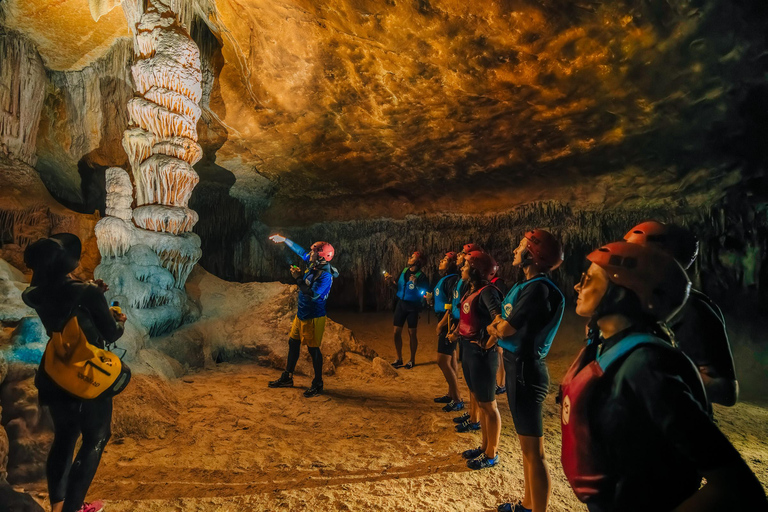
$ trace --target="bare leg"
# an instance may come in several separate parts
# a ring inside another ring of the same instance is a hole
[[[461,397],[458,385],[458,379],[451,362],[451,356],[438,353],[438,365],[443,373],[444,376],[449,387],[449,393],[448,393],[452,400],[457,401],[461,401]]]
[[[459,371],[458,350],[458,344],[457,347],[454,351],[451,356],[451,365],[453,369],[455,374],[458,378],[459,374],[460,376]]]
[[[522,504],[527,508],[531,508],[535,512],[546,512],[551,488],[551,482],[545,458],[544,446],[542,437],[523,436],[519,436],[523,455],[525,469],[527,469],[526,482],[526,497],[529,497],[529,501]]]
[[[506,376],[505,371],[504,364],[499,364],[497,372],[497,386],[501,387],[505,387],[505,380]],[[503,361],[502,356],[503,358],[503,350],[499,345],[496,348],[499,355],[499,361]]]
[[[478,402],[478,405],[481,410],[481,425],[483,436],[483,445],[485,454],[490,458],[494,458],[497,454],[501,430],[501,419],[496,400],[490,402]]]
[[[394,342],[396,353],[397,360],[401,361],[403,360],[402,353],[402,348],[403,344],[402,339],[402,327],[394,326]]]
[[[470,390],[470,420],[473,424],[480,421],[480,411],[476,400],[474,395]]]
[[[51,505],[52,509],[52,512],[60,512],[62,511],[64,502],[62,501]]]
[[[409,361],[415,364],[415,358],[418,346],[417,332],[417,328],[410,328],[408,329],[410,344],[410,351],[411,355]]]

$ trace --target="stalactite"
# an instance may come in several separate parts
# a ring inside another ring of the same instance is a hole
[[[199,177],[192,167],[185,161],[165,155],[157,154],[151,156],[141,164],[138,173],[141,177],[141,181],[144,186],[144,201],[141,205],[161,203],[165,205],[185,207],[194,188],[199,181]]]
[[[42,61],[32,45],[23,37],[13,32],[0,32],[0,155],[4,154],[34,166],[36,162],[36,140],[41,110],[45,96],[46,76]]]
[[[128,104],[128,109],[132,122],[138,125],[143,129],[154,133],[160,137],[165,139],[176,136],[186,137],[192,139],[197,139],[196,123],[186,116],[171,111],[160,105],[145,100],[141,98],[132,98]]]
[[[160,205],[149,205],[136,208],[133,212],[133,219],[137,226],[147,230],[177,234],[191,231],[193,227],[198,221],[198,214],[189,208]]]

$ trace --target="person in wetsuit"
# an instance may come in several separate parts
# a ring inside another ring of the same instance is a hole
[[[456,328],[460,319],[460,306],[461,300],[469,287],[469,283],[464,281],[460,274],[459,278],[454,289],[451,301],[450,315],[445,316],[438,324],[437,330],[444,328],[447,324],[449,333]],[[474,406],[474,402],[470,401],[470,407],[468,411],[453,419],[456,431],[462,433],[480,429],[479,414],[479,410]],[[460,272],[464,265],[466,255],[473,251],[483,251],[478,245],[473,243],[468,243],[463,245],[462,250],[457,253],[457,268]],[[459,371],[458,363],[462,360],[463,348],[461,343],[457,343],[457,349],[452,353],[451,365],[458,377]]]
[[[590,320],[590,339],[562,380],[560,391],[563,469],[576,495],[593,512],[697,511],[768,511],[768,503],[760,483],[736,450],[713,422],[705,390],[698,371],[690,359],[671,343],[660,323],[671,317],[687,298],[690,284],[684,270],[670,255],[656,249],[626,242],[616,242],[605,245],[587,256],[590,266],[575,289],[578,294],[575,313]]]
[[[101,501],[84,502],[88,490],[97,470],[104,449],[111,435],[112,397],[103,395],[91,400],[77,398],[60,388],[46,373],[42,360],[35,379],[40,404],[48,407],[54,424],[54,438],[46,464],[46,476],[52,512],[100,512],[104,506]],[[68,274],[79,266],[81,243],[76,235],[63,233],[31,243],[24,252],[25,263],[33,272],[30,286],[22,294],[23,301],[37,312],[47,333],[60,332],[73,316],[77,316],[78,323],[89,343],[101,349],[122,337],[126,315],[110,310],[104,294],[108,287],[101,281],[87,283],[71,278]],[[73,462],[75,449],[80,435],[83,439]]]
[[[437,332],[438,340],[437,344],[438,360],[438,365],[442,371],[448,385],[448,394],[442,397],[435,398],[435,403],[445,403],[444,412],[458,411],[464,409],[464,403],[459,389],[456,369],[451,362],[456,351],[456,343],[447,339],[449,327],[447,319],[450,315],[452,297],[459,278],[457,266],[457,252],[447,252],[439,264],[438,270],[441,276],[429,298],[438,319]]]
[[[715,302],[702,292],[692,289],[689,297],[682,309],[667,323],[673,332],[676,344],[696,365],[699,371],[710,401],[727,406],[734,406],[738,399],[739,386],[723,313]],[[631,229],[624,237],[625,241],[658,248],[668,253],[687,270],[693,263],[698,254],[698,240],[690,231],[680,226],[665,224],[655,221],[648,221],[639,224]]]
[[[488,282],[496,266],[495,260],[488,254],[474,250],[465,256],[465,263],[462,269],[462,279],[470,285],[462,300],[459,324],[448,336],[451,341],[458,341],[464,345],[463,373],[470,391],[470,400],[479,411],[479,419],[482,436],[482,443],[479,447],[463,451],[462,456],[467,459],[467,467],[476,470],[493,467],[498,461],[498,446],[501,429],[501,418],[497,407],[495,390],[497,369],[499,361],[496,349],[496,338],[488,333],[487,328],[501,315],[501,292]]]
[[[393,322],[394,330],[394,341],[397,358],[391,365],[395,368],[412,369],[415,365],[415,356],[418,348],[417,329],[419,314],[422,309],[425,296],[429,289],[429,279],[423,271],[424,257],[420,252],[416,251],[409,258],[406,266],[402,271],[396,281],[393,276],[385,273],[385,279],[397,289],[396,295],[398,300],[395,309]],[[410,346],[410,361],[403,365],[402,344],[402,329],[407,320]]]
[[[524,474],[524,496],[518,504],[504,503],[497,508],[500,512],[510,511],[523,512],[528,511],[543,512],[547,509],[551,485],[544,449],[542,408],[549,389],[550,377],[545,359],[562,319],[564,308],[564,295],[548,277],[547,273],[559,267],[564,258],[561,244],[550,232],[540,229],[535,229],[527,232],[514,252],[513,266],[521,267],[526,279],[513,287],[505,297],[502,306],[502,316],[488,331],[499,338],[499,346],[503,348],[503,362],[506,374],[506,390],[509,406],[522,451]]]
[[[309,265],[303,272],[299,267],[291,267],[291,273],[299,289],[298,311],[293,321],[288,340],[289,348],[285,370],[277,380],[268,382],[270,388],[293,387],[293,374],[300,355],[301,345],[306,345],[312,360],[314,375],[311,385],[304,393],[304,397],[311,398],[323,392],[323,357],[320,349],[326,321],[326,302],[331,290],[333,279],[338,277],[338,272],[330,263],[335,253],[333,246],[327,242],[321,241],[315,242],[308,251],[289,239],[276,234],[269,238],[276,243],[284,243]]]

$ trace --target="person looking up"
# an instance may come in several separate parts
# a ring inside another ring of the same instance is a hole
[[[451,301],[450,315],[443,318],[438,325],[438,329],[442,328],[441,323],[444,322],[448,325],[449,332],[453,331],[456,327],[460,319],[460,306],[461,300],[469,287],[469,283],[463,280],[460,273]],[[479,410],[471,405],[474,403],[470,401],[470,410],[452,420],[457,424],[455,430],[462,433],[480,429],[479,414]],[[463,245],[462,250],[457,253],[457,269],[460,272],[464,265],[466,255],[473,251],[483,251],[478,245],[473,243],[468,243]],[[459,371],[458,362],[462,360],[463,350],[463,345],[459,342],[457,348],[454,352],[451,359],[451,364],[457,376],[459,375]]]
[[[499,506],[497,510],[521,512],[530,511],[543,512],[547,509],[551,486],[551,482],[544,451],[542,406],[549,389],[550,378],[545,358],[549,351],[562,319],[564,308],[564,296],[546,274],[560,266],[564,258],[561,244],[550,232],[540,229],[527,231],[514,252],[513,266],[520,267],[523,271],[525,279],[511,289],[503,300],[501,317],[488,330],[493,335],[499,337],[499,344],[503,349],[503,360],[506,376],[506,390],[509,406],[523,455],[524,483],[524,497],[517,505],[506,503]]]
[[[459,389],[457,372],[452,363],[453,356],[456,351],[456,342],[447,339],[448,329],[448,318],[450,314],[452,296],[459,278],[457,266],[457,252],[447,252],[441,260],[438,269],[441,276],[430,298],[438,320],[437,332],[438,338],[437,347],[438,357],[437,361],[448,385],[448,394],[443,397],[436,398],[434,402],[447,404],[443,407],[444,412],[458,411],[464,409],[464,403]]]
[[[46,476],[52,512],[100,512],[105,507],[102,501],[83,502],[99,465],[103,451],[111,435],[112,396],[105,393],[93,399],[77,398],[58,386],[46,372],[43,360],[35,378],[39,403],[49,409],[54,427],[54,437],[46,464]],[[126,316],[109,308],[104,293],[109,288],[101,281],[85,283],[68,276],[79,266],[81,243],[77,235],[62,233],[29,244],[24,255],[25,264],[33,271],[30,287],[22,293],[22,300],[37,312],[48,335],[62,330],[74,315],[89,344],[102,349],[109,343],[113,343],[123,335]],[[74,455],[78,440],[82,435],[82,440],[76,455]]]
[[[560,391],[563,469],[575,494],[592,512],[689,511],[768,511],[768,503],[760,483],[736,450],[713,422],[701,377],[691,360],[671,343],[662,324],[676,313],[688,297],[690,284],[684,270],[669,254],[653,248],[625,242],[614,242],[599,248],[587,256],[590,266],[574,289],[577,293],[576,314],[588,319],[592,334],[561,382]]]
[[[489,254],[474,250],[465,256],[465,261],[462,271],[462,278],[469,283],[469,288],[461,302],[461,316],[458,325],[449,335],[451,341],[460,340],[464,345],[464,358],[462,365],[464,376],[470,391],[470,401],[479,411],[479,420],[483,443],[478,447],[464,451],[461,455],[468,460],[467,467],[476,470],[493,467],[498,461],[497,451],[501,428],[501,418],[497,407],[495,390],[497,367],[499,363],[495,337],[486,330],[496,318],[500,317],[501,309],[501,293],[488,282],[497,264]]]
[[[689,298],[677,315],[668,322],[674,334],[675,343],[697,366],[710,401],[726,406],[734,406],[738,399],[739,387],[723,313],[714,301],[701,291],[692,289]],[[668,253],[686,270],[690,268],[698,254],[698,240],[690,231],[680,226],[665,224],[655,221],[647,221],[635,226],[625,235],[624,240],[628,242],[658,248]]]
[[[402,270],[397,281],[389,274],[385,274],[385,280],[396,287],[397,304],[396,304],[393,323],[394,327],[394,342],[397,358],[391,365],[395,368],[412,369],[415,365],[415,358],[418,347],[417,330],[419,314],[422,309],[426,293],[429,289],[429,280],[422,270],[425,259],[421,253],[417,251],[412,253],[407,262],[407,266]],[[410,346],[410,359],[408,363],[403,364],[402,346],[403,348],[402,335],[403,327],[407,320]]]
[[[334,278],[338,277],[338,271],[329,263],[335,255],[334,247],[327,242],[321,241],[313,243],[308,252],[290,239],[277,235],[269,238],[276,243],[284,243],[309,265],[304,271],[295,266],[291,266],[291,274],[299,288],[298,311],[293,321],[288,340],[289,348],[285,370],[277,380],[267,383],[270,388],[293,387],[293,374],[300,355],[301,345],[306,345],[312,360],[314,375],[311,385],[304,393],[305,397],[310,398],[323,393],[323,357],[320,350],[326,321],[326,304]]]

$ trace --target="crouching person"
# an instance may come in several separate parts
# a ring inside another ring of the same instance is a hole
[[[334,248],[329,243],[321,241],[315,242],[307,252],[296,243],[279,235],[275,235],[269,238],[276,243],[285,243],[305,262],[309,264],[304,272],[298,267],[292,266],[291,273],[299,288],[298,310],[292,325],[288,340],[289,346],[286,368],[280,378],[267,384],[272,388],[293,387],[293,374],[299,358],[301,345],[306,345],[313,362],[314,378],[311,385],[304,393],[304,397],[314,397],[323,392],[323,357],[320,350],[326,319],[326,303],[334,278],[338,276],[338,271],[328,263],[334,257]]]

